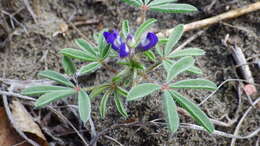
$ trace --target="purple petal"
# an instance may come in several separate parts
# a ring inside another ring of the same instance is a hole
[[[124,43],[122,43],[120,47],[119,55],[121,59],[122,58],[127,57],[129,55],[130,51],[126,44]]]
[[[149,49],[154,47],[157,43],[158,42],[158,38],[154,33],[150,32],[148,34],[147,32],[146,38],[142,40],[140,44],[138,45],[137,49],[139,49],[143,51],[145,51],[149,50]]]
[[[111,45],[111,46],[115,51],[119,51],[120,49],[120,47],[122,43],[122,41],[117,31],[112,31],[114,32],[104,32],[103,35],[104,36],[106,41],[107,41],[107,43]]]

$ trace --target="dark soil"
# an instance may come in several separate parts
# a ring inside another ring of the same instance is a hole
[[[132,26],[136,26],[139,15],[139,10],[116,0],[50,0],[42,1],[40,5],[40,12],[37,25],[33,20],[30,14],[24,5],[23,1],[5,0],[0,1],[0,9],[11,14],[16,13],[14,17],[17,21],[11,20],[9,16],[0,12],[0,75],[10,79],[26,80],[37,79],[37,73],[42,70],[48,69],[63,72],[61,65],[61,55],[56,52],[66,47],[75,47],[72,40],[82,37],[78,31],[70,27],[64,34],[53,36],[55,32],[59,31],[64,24],[74,23],[78,19],[90,20],[94,22],[86,25],[78,26],[78,30],[91,40],[94,33],[106,28],[112,29],[116,28],[120,28],[120,22],[124,19],[128,19]],[[260,54],[260,12],[255,12],[230,20],[210,26],[203,34],[186,47],[198,47],[203,49],[207,52],[205,56],[197,57],[197,65],[202,68],[204,74],[198,77],[206,78],[219,84],[227,79],[236,78],[240,77],[234,68],[234,63],[229,48],[225,47],[222,42],[227,34],[234,38],[238,39],[238,44],[242,49],[247,58]],[[106,135],[115,139],[124,145],[152,146],[167,145],[230,145],[231,139],[213,135],[204,132],[181,128],[172,136],[164,126],[142,125],[144,126],[137,125],[128,127],[120,127],[109,130]],[[117,113],[112,102],[110,105],[105,119],[100,119],[98,111],[98,98],[93,102],[92,117],[97,131],[101,131],[117,123],[126,123],[136,121],[145,122],[163,117],[159,93],[140,101],[127,103],[128,112],[130,116],[127,121]],[[231,9],[238,8],[255,2],[258,0],[219,0],[210,8],[211,0],[181,0],[180,3],[188,3],[196,6],[199,10],[198,12],[189,14],[164,14],[152,12],[148,12],[148,17],[153,17],[159,20],[154,27],[157,32],[161,29],[171,28],[180,23],[185,24],[225,12]],[[237,108],[238,104],[237,90],[238,82],[228,82],[202,106],[202,109],[212,118],[226,122],[224,115],[234,118],[234,112]],[[52,114],[44,125],[55,135],[66,143],[59,145],[83,145],[75,133],[67,134],[74,131],[70,127],[64,125]],[[239,135],[246,135],[260,126],[260,111],[254,108],[249,114],[241,126]],[[96,84],[109,77],[110,72],[101,69],[85,79],[90,84]],[[202,100],[211,93],[204,91],[185,91],[186,96],[199,104]],[[84,130],[70,110],[62,107],[62,112],[76,127]],[[243,140],[237,140],[236,144],[243,146],[251,146],[256,145],[259,135],[252,138]],[[246,96],[242,93],[242,103],[239,112],[239,119],[250,106]],[[102,146],[109,145],[119,145],[102,135],[98,141],[98,145]],[[259,68],[254,64],[249,64],[254,76],[256,83],[260,84]],[[237,122],[229,127],[216,126],[216,129],[229,133],[233,133]],[[181,42],[195,34],[197,30],[186,32],[181,40]],[[181,122],[186,123],[195,123],[190,117],[181,116]],[[88,124],[86,132],[82,132],[87,139],[90,140],[90,129]],[[52,137],[45,133],[49,143],[58,143]],[[42,115],[47,116],[48,110],[44,108]],[[254,101],[259,96],[259,94],[251,97]],[[74,104],[75,101],[71,99],[70,103]],[[248,62],[253,62],[256,60],[252,59]],[[37,109],[34,113],[38,114]],[[11,22],[14,21],[13,27]],[[257,86],[258,92],[260,88]]]

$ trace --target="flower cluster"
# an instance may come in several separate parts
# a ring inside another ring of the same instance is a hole
[[[127,42],[132,41],[134,41],[134,37],[132,35],[128,35],[126,41],[125,41],[120,37],[119,32],[114,30],[115,31],[109,32],[104,32],[103,34],[107,43],[110,44],[113,49],[118,52],[120,57],[123,58],[129,56],[131,49],[129,49],[130,47]],[[146,51],[152,48],[156,45],[158,41],[158,37],[152,32],[148,32],[141,40],[141,42],[136,46],[138,47],[134,48],[140,51]]]

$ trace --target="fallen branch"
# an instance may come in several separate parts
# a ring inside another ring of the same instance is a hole
[[[237,125],[233,135],[236,135],[234,136],[238,135],[239,130],[244,120],[250,111],[253,109],[254,105],[256,105],[260,100],[260,98],[259,98],[255,101],[254,101],[252,106],[248,108],[246,112],[245,112]],[[232,138],[231,145],[231,146],[235,146],[236,138]]]
[[[235,18],[246,14],[252,12],[259,10],[260,10],[260,2],[256,2],[256,3],[251,4],[241,8],[237,8],[237,9],[226,12],[219,15],[208,18],[201,20],[197,21],[184,25],[184,31],[188,31],[197,29],[205,27],[210,25],[215,24],[221,21]],[[160,36],[169,36],[169,35],[172,31],[172,29],[168,29],[166,30],[165,30],[160,33],[157,34]]]

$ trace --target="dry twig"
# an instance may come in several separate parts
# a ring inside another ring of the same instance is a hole
[[[187,24],[184,26],[184,30],[187,31],[193,30],[208,26],[214,24],[215,24],[221,21],[229,19],[232,19],[246,14],[252,12],[259,10],[260,10],[260,2],[256,2],[256,3],[251,4],[244,7],[229,11],[213,17],[201,20]],[[158,35],[163,36],[168,36],[172,31],[172,29],[167,29],[158,34]]]
[[[244,120],[250,111],[253,109],[254,105],[255,105],[260,101],[260,97],[254,101],[252,106],[248,108],[246,112],[245,112],[237,125],[233,135],[236,135],[234,136],[238,135],[239,130]],[[231,145],[231,146],[235,146],[236,138],[232,138]]]

